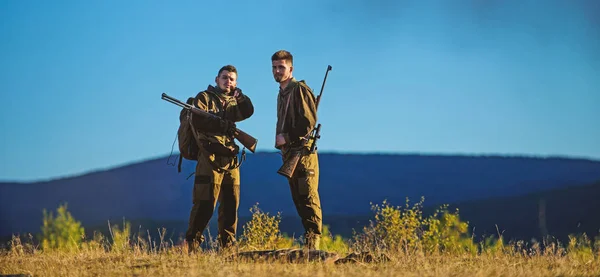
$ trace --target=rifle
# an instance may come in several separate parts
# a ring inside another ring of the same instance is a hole
[[[195,107],[195,106],[185,103],[181,102],[181,101],[170,96],[165,93],[162,93],[161,99],[165,100],[186,109],[190,110],[195,114],[204,117],[209,117],[221,119],[219,116],[210,113]],[[240,129],[236,128],[234,136],[243,145],[253,153],[255,152],[256,147],[257,143],[257,139],[248,134]]]
[[[300,159],[304,153],[304,147],[299,150],[293,152],[291,157],[286,160],[282,166],[278,169],[277,173],[284,176],[288,178],[292,177]],[[317,148],[316,146],[316,142],[320,137],[320,133],[321,125],[320,123],[306,136],[301,139],[305,141],[312,138],[313,140],[308,153],[314,153]],[[331,65],[328,65],[324,79],[322,85],[320,92],[316,99],[316,108],[318,111],[318,108],[323,91],[328,74],[328,72],[332,69]]]

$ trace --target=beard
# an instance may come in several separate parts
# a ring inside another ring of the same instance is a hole
[[[279,83],[283,79],[283,75],[274,75],[274,77],[275,81]]]
[[[219,87],[222,91],[227,92],[228,92],[232,89],[230,87],[223,85],[222,88],[220,84]]]
[[[226,86],[223,88],[222,89],[220,85],[219,87],[223,92],[227,93],[231,92],[231,88]]]

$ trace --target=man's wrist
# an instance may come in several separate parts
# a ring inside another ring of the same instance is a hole
[[[245,99],[244,94],[243,94],[241,89],[237,88],[236,88],[234,92],[234,96],[237,102],[241,102]]]

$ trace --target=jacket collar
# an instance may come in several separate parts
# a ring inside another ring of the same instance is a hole
[[[293,76],[285,88],[283,89],[280,88],[279,93],[283,96],[284,96],[291,92],[298,82]]]
[[[205,90],[207,91],[214,94],[215,95],[221,99],[225,100],[226,99],[230,96],[226,94],[226,93],[217,86],[208,85],[207,89]]]

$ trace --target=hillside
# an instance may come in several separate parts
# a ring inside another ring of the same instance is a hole
[[[507,238],[527,240],[533,237],[541,238],[546,234],[557,238],[566,243],[568,234],[585,233],[592,237],[600,234],[600,185],[600,181],[591,184],[582,186],[576,186],[532,193],[526,195],[511,197],[487,199],[458,203],[450,207],[460,209],[461,218],[470,222],[470,226],[475,228],[476,235],[497,235],[498,230]]]
[[[588,185],[569,187],[536,192],[518,196],[500,197],[466,201],[451,204],[448,208],[451,212],[458,208],[461,219],[469,223],[469,230],[477,241],[484,236],[497,236],[499,231],[505,238],[528,241],[532,238],[541,239],[545,234],[558,239],[562,242],[566,242],[569,234],[585,233],[592,238],[600,234],[600,201],[600,181]],[[368,211],[366,213],[354,215],[327,215],[324,219],[324,224],[328,225],[332,233],[341,235],[349,239],[353,235],[353,230],[360,231],[362,227],[369,225],[369,220],[374,220],[374,215]],[[280,228],[284,232],[290,234],[299,234],[303,229],[299,219],[295,216],[282,217]],[[168,223],[174,233],[185,229],[187,222],[182,221],[178,223]],[[423,210],[424,215],[432,214],[439,206],[428,205]],[[216,221],[211,223],[211,232],[216,231]],[[393,206],[404,206],[404,202],[392,202]],[[251,218],[243,218],[239,221],[241,226]],[[152,229],[151,224],[143,225]],[[154,227],[160,227],[159,223]]]
[[[579,159],[477,156],[397,155],[353,154],[340,154],[326,153],[320,155],[321,173],[320,189],[323,209],[326,216],[349,216],[369,214],[370,202],[380,202],[385,199],[402,206],[406,197],[416,200],[425,195],[425,205],[447,204],[482,199],[525,195],[529,193],[589,184],[600,179],[600,162]],[[119,223],[124,218],[128,220],[139,219],[162,221],[187,221],[191,204],[192,178],[185,180],[192,171],[195,163],[186,161],[180,174],[172,164],[167,164],[167,156],[117,168],[43,182],[21,183],[0,183],[0,237],[15,233],[38,232],[42,222],[42,209],[54,210],[61,202],[67,202],[74,217],[86,225],[103,225],[108,220]],[[275,173],[281,162],[278,153],[249,153],[242,169],[240,216],[248,216],[250,207],[258,202],[263,210],[274,213],[281,210],[283,217],[296,215],[289,194],[289,189],[284,178]],[[171,157],[170,162],[175,163],[175,157]]]

